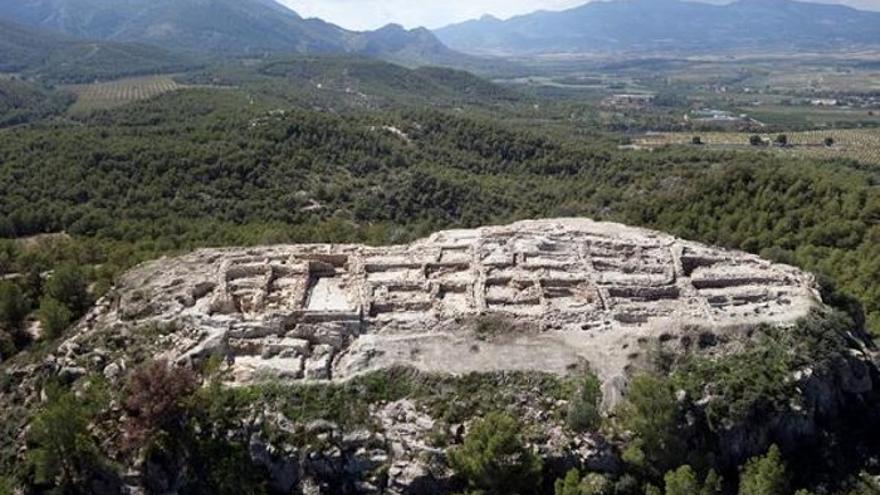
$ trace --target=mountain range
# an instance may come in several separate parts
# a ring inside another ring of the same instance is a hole
[[[372,32],[353,32],[319,19],[306,19],[273,0],[0,0],[0,16],[14,22],[57,32],[81,39],[120,42],[136,42],[183,52],[240,56],[270,53],[351,53],[369,55],[404,62],[429,62],[440,63],[454,59],[457,55],[440,43],[431,32],[425,29],[406,30],[394,24]]]
[[[105,67],[123,67],[122,72],[148,72],[181,65],[181,61],[209,57],[263,57],[270,54],[346,54],[363,55],[410,65],[446,65],[480,71],[488,66],[487,60],[472,55],[500,54],[515,55],[604,52],[692,54],[771,50],[778,51],[829,50],[880,45],[880,13],[862,11],[847,7],[785,0],[739,0],[726,6],[681,0],[602,0],[559,12],[541,11],[503,21],[489,16],[432,31],[422,28],[408,30],[394,23],[375,31],[353,32],[319,19],[307,19],[273,0],[0,0],[0,70],[18,70],[22,67],[91,67],[80,74],[68,70],[64,73],[75,78],[100,77]]]
[[[728,52],[740,50],[826,50],[880,44],[880,13],[861,11],[846,6],[808,3],[789,0],[740,0],[724,6],[678,0],[615,0],[588,3],[579,7],[557,12],[543,11],[503,20],[489,16],[435,30],[440,40],[452,49],[470,53],[493,54],[536,54],[633,51],[642,52],[676,52],[683,53]]]

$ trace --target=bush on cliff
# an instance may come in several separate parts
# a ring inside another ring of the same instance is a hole
[[[490,495],[529,495],[537,492],[541,482],[542,472],[542,461],[524,445],[518,435],[520,426],[515,419],[505,414],[491,413],[472,427],[461,446],[452,450],[449,455],[449,462],[454,471],[466,481],[470,489]]]
[[[585,377],[570,401],[567,418],[567,423],[570,428],[577,432],[583,432],[596,430],[601,424],[600,404],[602,399],[601,390],[601,384],[598,378],[591,374]]]

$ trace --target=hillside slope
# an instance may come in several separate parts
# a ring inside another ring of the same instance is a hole
[[[335,108],[382,107],[403,105],[428,106],[451,106],[467,104],[481,106],[489,106],[523,100],[522,95],[463,71],[438,67],[424,67],[412,69],[389,63],[364,57],[346,56],[324,56],[320,57],[286,57],[267,62],[255,71],[268,83],[267,89],[273,91],[294,88],[312,104],[323,104]],[[252,73],[249,80],[255,80]]]
[[[740,0],[728,5],[713,5],[680,0],[615,0],[608,2],[596,2],[560,12],[541,11],[503,21],[489,16],[436,30],[435,34],[451,48],[472,53],[498,52],[505,53],[526,53],[632,51],[658,52],[667,50],[696,52],[780,49],[799,50],[804,49],[819,50],[836,49],[857,45],[880,45],[880,13],[861,11],[842,6],[806,3],[789,0]]]
[[[131,43],[88,41],[73,38],[49,31],[38,29],[0,19],[0,72],[22,72],[44,76],[48,80],[66,82],[85,82],[90,80],[179,70],[191,62],[185,57],[171,53],[163,49]]]

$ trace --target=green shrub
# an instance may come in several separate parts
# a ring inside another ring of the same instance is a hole
[[[710,470],[705,480],[701,491],[701,495],[714,495],[722,493],[722,487],[723,481],[720,475],[718,475],[716,471]]]
[[[67,306],[60,302],[50,297],[43,297],[38,311],[38,315],[42,330],[44,339],[54,339],[59,337],[67,328],[73,320],[73,314]]]
[[[568,471],[564,479],[558,479],[554,485],[554,491],[555,495],[581,495],[581,477],[579,472],[576,468]]]
[[[17,352],[17,348],[15,344],[14,338],[9,333],[2,329],[0,329],[0,361],[4,360],[9,358]]]
[[[643,483],[638,480],[634,475],[627,473],[622,475],[614,482],[612,494],[615,495],[641,495],[642,491]],[[601,495],[605,495],[604,491]]]
[[[743,469],[740,478],[739,495],[787,495],[791,493],[785,464],[778,447],[773,445],[766,455],[750,459]]]
[[[877,495],[880,491],[880,480],[877,479],[866,473],[861,473],[854,483],[854,487],[849,491],[847,495]]]
[[[677,470],[668,472],[664,477],[665,487],[665,495],[697,495],[700,491],[700,485],[697,479],[696,475],[691,467],[686,465],[681,467]]]
[[[50,392],[50,400],[37,414],[28,433],[28,460],[37,484],[59,487],[63,492],[72,491],[81,486],[96,472],[101,468],[101,460],[99,452],[89,430],[92,411],[86,402],[78,400],[72,392]]]
[[[567,421],[568,426],[573,430],[579,432],[593,431],[599,428],[601,422],[600,405],[602,396],[600,382],[596,376],[591,374],[585,378],[570,401],[568,410]]]
[[[656,486],[652,484],[649,484],[645,486],[645,492],[644,490],[645,495],[663,495],[663,493],[661,489]]]
[[[626,493],[618,484],[612,484],[608,477],[602,474],[596,473],[588,473],[581,482],[579,495],[622,495]],[[620,483],[623,479],[617,482]]]
[[[449,462],[454,471],[466,481],[471,489],[482,491],[489,495],[531,494],[536,492],[541,483],[542,461],[524,445],[518,436],[520,426],[515,419],[503,413],[491,413],[472,427],[461,446],[453,449],[449,453]]]
[[[627,391],[626,400],[619,412],[621,426],[633,435],[633,439],[623,452],[624,461],[657,477],[677,464],[684,455],[684,446],[679,434],[678,423],[679,411],[674,388],[669,380],[646,375],[641,375],[633,378]]]
[[[11,478],[4,476],[0,476],[0,495],[13,495],[14,483]]]
[[[43,294],[43,283],[42,272],[40,266],[34,265],[28,268],[21,283],[22,288],[25,292],[26,296],[31,303],[35,303],[41,299]]]
[[[11,332],[19,328],[29,312],[30,306],[23,292],[18,285],[11,282],[0,282],[0,327]]]
[[[91,297],[88,291],[88,280],[86,275],[80,267],[71,263],[65,263],[56,269],[45,284],[45,295],[63,304],[77,317],[85,313],[92,304]]]
[[[690,466],[686,465],[667,473],[664,478],[665,488],[665,495],[715,495],[721,493],[721,479],[714,471],[710,471],[703,483],[701,483],[695,471]]]
[[[612,485],[611,481],[604,475],[597,473],[589,473],[582,479],[578,470],[572,469],[566,475],[564,479],[558,479],[554,485],[554,491],[555,495],[606,495],[619,494],[623,495],[629,493],[626,489],[622,489],[616,485]]]

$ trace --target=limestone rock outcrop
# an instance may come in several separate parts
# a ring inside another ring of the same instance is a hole
[[[564,373],[579,366],[590,365],[607,384],[619,379],[647,340],[680,338],[697,328],[701,339],[739,332],[761,323],[790,324],[821,303],[813,277],[791,267],[774,264],[751,255],[709,247],[648,230],[582,219],[556,219],[521,222],[506,226],[440,232],[409,245],[378,247],[354,245],[302,245],[200,250],[184,256],[146,263],[127,273],[110,296],[81,322],[74,341],[104,327],[131,334],[162,326],[163,352],[176,361],[221,354],[231,365],[231,379],[242,384],[266,378],[296,381],[344,380],[361,373],[396,366],[410,366],[427,372],[458,373],[507,370],[532,370]]]

